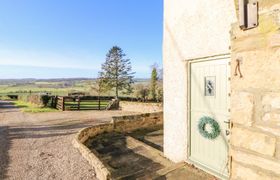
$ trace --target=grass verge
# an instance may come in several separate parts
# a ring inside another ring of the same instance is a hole
[[[7,96],[0,96],[0,100],[7,101],[13,100]]]
[[[34,113],[47,112],[54,112],[58,111],[57,109],[46,107],[40,107],[31,103],[20,101],[16,101],[14,102],[15,106],[16,106],[21,109],[22,112]]]

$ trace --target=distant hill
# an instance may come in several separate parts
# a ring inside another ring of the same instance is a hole
[[[90,80],[94,80],[96,79],[86,78],[65,78],[49,79],[38,79],[32,78],[28,78],[26,79],[0,79],[0,85],[4,85],[21,84],[28,84],[38,82],[70,82],[79,81]]]
[[[95,78],[60,78],[44,79],[26,78],[24,79],[0,79],[0,85],[15,85],[26,84],[32,84],[38,82],[71,82],[88,81],[94,81],[97,79]],[[144,82],[148,81],[148,79],[142,78],[134,78],[135,82]]]

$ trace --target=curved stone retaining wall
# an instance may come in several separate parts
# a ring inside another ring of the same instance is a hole
[[[150,103],[136,102],[124,101],[120,101],[120,106],[123,111],[129,111],[142,113],[140,112],[144,112],[151,113],[155,112],[159,112],[163,111],[163,108],[162,103]]]
[[[117,117],[113,117],[113,121],[112,122],[114,126],[114,130],[120,132],[127,132],[135,130],[141,128],[149,127],[163,124],[163,113],[161,112],[157,112],[159,113],[150,113],[134,115],[122,116]]]
[[[106,124],[101,124],[86,128],[82,129],[75,137],[73,141],[73,145],[78,148],[83,157],[95,168],[96,175],[98,179],[104,180],[111,179],[111,174],[110,172],[103,163],[97,156],[96,154],[89,149],[87,147],[84,143],[89,139],[106,132],[111,132],[115,131],[120,132],[129,132],[140,128],[151,127],[149,126],[159,125],[163,124],[163,115],[162,111],[157,113],[150,113],[134,115],[123,116],[113,117],[111,122]]]

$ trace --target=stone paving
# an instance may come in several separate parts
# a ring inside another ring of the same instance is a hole
[[[103,135],[98,136],[88,143],[90,148],[94,151],[98,153],[99,158],[107,165],[107,167],[112,174],[113,179],[136,179],[136,178],[152,176],[154,172],[155,172],[165,167],[166,163],[153,161],[153,155],[146,150],[141,144],[135,146],[131,141],[130,143],[124,134],[116,133],[108,133]],[[173,163],[167,162],[171,165]]]
[[[163,157],[163,153],[157,149],[162,149],[162,127],[153,127],[155,128],[138,130],[128,134],[123,134],[115,132],[113,133],[105,133],[87,141],[86,144],[100,159],[112,174],[112,179],[155,179],[162,180],[160,179],[181,180],[212,180],[216,178],[204,172],[184,163],[176,164]]]

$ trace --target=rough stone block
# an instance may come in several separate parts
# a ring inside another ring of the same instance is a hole
[[[235,162],[233,162],[232,165],[232,175],[231,179],[234,180],[275,180],[279,179],[279,178],[266,173],[259,172],[258,170],[254,170],[250,168],[246,167],[243,166]]]
[[[256,125],[257,128],[263,130],[261,131],[268,132],[266,133],[272,134],[276,136],[280,137],[280,134],[279,127],[269,127],[262,125]]]
[[[262,120],[268,123],[272,123],[277,125],[280,126],[280,114],[278,113],[267,113],[263,116]]]
[[[270,93],[266,95],[262,98],[262,103],[265,109],[266,105],[267,106],[271,108],[272,110],[276,110],[280,109],[280,93]]]
[[[280,138],[279,138],[276,145],[276,150],[275,157],[280,160]]]
[[[276,138],[274,137],[272,137],[262,133],[254,132],[249,130],[238,128],[233,128],[232,131],[231,140],[231,144],[237,147],[241,147],[246,149],[260,153],[264,155],[274,156],[276,145]]]
[[[254,166],[259,167],[257,168],[261,170],[259,171],[270,171],[275,173],[275,175],[276,173],[279,179],[280,177],[280,170],[279,172],[280,166],[280,161],[275,159],[275,160],[264,158],[260,156],[255,155],[246,153],[241,151],[231,150],[231,152],[230,153],[234,161],[236,161],[242,163],[246,165]]]
[[[237,93],[233,93],[231,100],[231,119],[233,123],[244,124],[242,125],[250,126],[252,125],[253,117],[254,101],[254,97],[251,93],[243,92],[235,92]]]
[[[274,34],[270,39],[270,47],[273,47],[271,48],[275,47],[279,47],[280,45],[280,34]]]
[[[279,92],[280,61],[278,60],[280,57],[280,48],[275,48],[277,49],[273,50],[269,49],[263,50],[254,50],[246,52],[238,53],[233,53],[232,66],[232,77],[231,86],[232,92],[241,91],[247,89],[251,91],[256,93],[256,97],[260,96],[259,92]],[[235,58],[243,57],[243,61],[241,66],[241,70],[243,74],[244,78],[238,78],[233,75],[235,70],[236,64]]]

